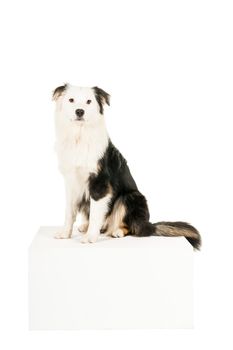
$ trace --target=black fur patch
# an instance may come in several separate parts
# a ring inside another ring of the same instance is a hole
[[[109,182],[109,178],[108,174],[104,171],[100,171],[97,175],[95,174],[91,174],[89,178],[89,188],[90,196],[96,201],[106,196],[110,190]]]
[[[102,113],[103,115],[104,109],[103,107],[105,103],[109,105],[110,105],[110,95],[103,90],[96,86],[97,87],[93,87],[94,93],[95,93],[95,97],[99,105],[101,115]]]
[[[137,236],[145,236],[152,235],[154,231],[154,228],[151,228],[149,224],[149,212],[146,199],[138,190],[125,194],[122,198],[122,202],[126,209],[126,214],[124,220],[125,223],[129,229],[130,233]]]
[[[98,165],[99,167],[99,175],[102,176],[105,174],[105,178],[108,177],[110,186],[111,186],[114,195],[125,194],[123,193],[129,192],[133,190],[137,190],[136,184],[130,172],[126,161],[118,150],[117,150],[110,140],[108,146],[104,155],[100,160]]]

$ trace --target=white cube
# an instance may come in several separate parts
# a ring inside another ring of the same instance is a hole
[[[193,248],[185,238],[150,237],[138,238],[130,236],[123,238],[109,238],[102,235],[96,244],[80,244],[80,235],[75,235],[71,240],[58,240],[53,238],[58,229],[54,227],[44,227],[39,230],[30,247],[29,254],[29,326],[31,330],[65,330],[88,329],[130,329],[163,328],[192,328],[193,324]]]

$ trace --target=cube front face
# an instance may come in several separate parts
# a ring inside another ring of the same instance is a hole
[[[94,245],[81,245],[76,239],[68,245],[64,242],[55,242],[50,234],[52,229],[46,228],[41,230],[31,246],[29,253],[29,325],[31,330],[65,330],[88,329],[130,329],[163,328],[192,328],[193,324],[193,252],[188,243],[179,238],[175,239],[171,238],[166,239],[153,237],[147,238],[136,238],[130,237],[122,239],[118,244],[118,238]]]

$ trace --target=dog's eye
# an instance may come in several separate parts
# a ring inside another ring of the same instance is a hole
[[[87,104],[90,104],[92,101],[91,100],[87,100]]]
[[[73,97],[72,99],[71,97],[69,100],[70,103],[73,103],[74,101]]]

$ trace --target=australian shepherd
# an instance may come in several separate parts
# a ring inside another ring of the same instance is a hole
[[[133,235],[138,237],[149,236],[184,236],[197,250],[200,246],[201,239],[197,230],[189,224],[184,222],[166,222],[150,223],[149,218],[149,212],[146,199],[139,191],[130,171],[126,161],[116,147],[112,144],[105,126],[104,113],[104,104],[110,105],[110,95],[98,87],[78,87],[67,84],[56,88],[53,93],[53,99],[56,103],[55,117],[56,137],[56,150],[59,162],[59,168],[64,177],[66,193],[66,210],[64,227],[56,236],[56,238],[71,238],[73,227],[78,212],[82,217],[82,224],[78,231],[83,233],[81,240],[84,243],[97,241],[100,233],[104,232],[111,237],[123,237],[127,235]]]

